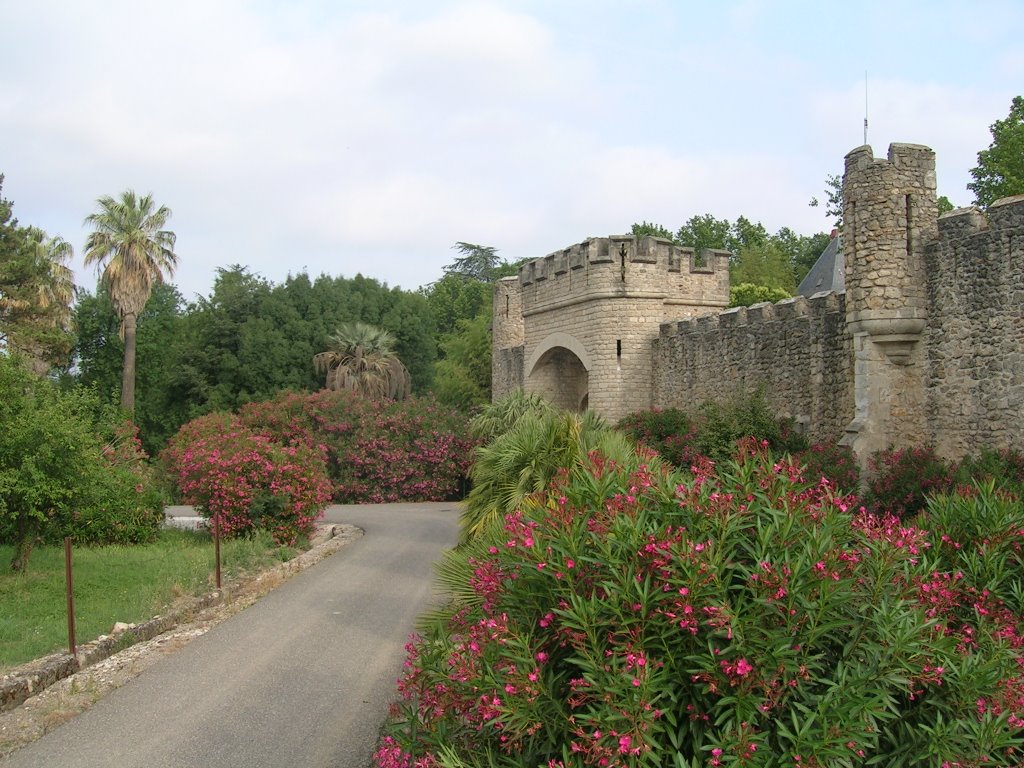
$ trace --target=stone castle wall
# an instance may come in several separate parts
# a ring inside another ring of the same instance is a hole
[[[925,336],[928,437],[943,455],[956,456],[975,451],[979,445],[995,447],[1024,447],[1024,195],[996,202],[988,210],[987,216],[975,208],[958,209],[938,219],[939,238],[929,245],[925,253],[929,320]]]
[[[654,390],[658,406],[688,409],[707,400],[720,401],[760,390],[778,414],[794,418],[813,440],[836,439],[853,418],[851,340],[846,328],[844,295],[827,292],[810,298],[798,297],[775,304],[762,304],[697,319],[662,325],[655,347]]]
[[[845,294],[825,294],[721,312],[728,299],[728,252],[705,252],[702,259],[666,240],[625,236],[592,239],[524,265],[518,277],[501,281],[495,291],[494,397],[519,387],[538,392],[565,408],[590,408],[614,420],[630,412],[651,407],[683,407],[760,389],[779,414],[792,417],[816,440],[842,438],[865,462],[873,451],[930,442],[949,459],[984,448],[1024,447],[1024,196],[998,201],[984,214],[973,208],[937,216],[934,152],[917,144],[892,144],[886,158],[875,158],[869,146],[848,153],[843,178]]]

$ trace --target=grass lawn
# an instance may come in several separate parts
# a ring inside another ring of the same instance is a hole
[[[74,583],[77,642],[84,643],[109,632],[115,622],[140,623],[163,611],[178,596],[205,593],[214,585],[214,547],[209,533],[166,529],[153,544],[133,546],[77,547],[73,550]],[[39,547],[32,552],[27,574],[14,574],[8,569],[14,548],[0,545],[0,671],[67,647],[67,627],[63,547]],[[294,556],[296,550],[278,548],[267,533],[252,538],[222,541],[222,569],[225,580],[244,572],[259,569]]]

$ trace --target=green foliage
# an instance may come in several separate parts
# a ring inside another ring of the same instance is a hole
[[[668,238],[678,245],[694,248],[698,256],[703,249],[720,249],[732,251],[734,255],[730,278],[732,285],[746,282],[769,286],[792,293],[796,285],[809,271],[829,241],[829,234],[821,233],[810,236],[798,235],[786,226],[771,235],[762,224],[741,216],[731,223],[725,219],[718,219],[709,213],[692,217],[673,234],[662,225],[645,221],[632,226],[632,234],[639,236],[649,235]]]
[[[644,221],[640,223],[634,223],[631,228],[631,234],[639,238],[648,236],[676,241],[675,235],[669,230],[663,226],[652,222]]]
[[[842,445],[835,441],[814,443],[805,450],[793,454],[794,459],[804,467],[804,475],[808,480],[813,481],[824,478],[831,482],[835,488],[848,493],[858,493],[860,486],[860,468],[855,455],[850,447]]]
[[[512,392],[497,401],[486,404],[470,423],[470,433],[473,438],[486,445],[513,428],[518,421],[525,416],[530,415],[538,417],[552,415],[556,412],[553,406],[538,394],[519,389]]]
[[[788,255],[774,242],[763,242],[742,248],[733,262],[730,272],[730,281],[732,285],[750,284],[764,286],[790,296],[796,287],[791,263]]]
[[[442,358],[435,366],[434,393],[440,402],[467,412],[473,408],[487,404],[491,399],[491,363],[492,345],[490,329],[491,318],[489,312],[482,312],[470,320],[459,320],[453,333],[441,339]]]
[[[452,247],[461,254],[453,263],[444,267],[445,274],[482,282],[490,282],[496,278],[500,262],[495,247],[479,245],[460,241]]]
[[[894,519],[851,514],[851,499],[837,496],[828,485],[805,484],[796,466],[747,444],[713,475],[703,466],[691,477],[644,465],[638,458],[612,462],[597,454],[562,471],[533,502],[506,516],[504,527],[445,559],[445,581],[458,583],[448,617],[431,622],[410,644],[399,704],[376,758],[380,768],[422,766],[622,766],[883,766],[1021,765],[1024,698],[1017,601],[1000,603],[1000,596],[1019,593],[1020,510],[982,502],[969,515],[973,535],[1003,535],[986,550],[995,564],[973,573],[967,563],[977,550],[943,545],[945,531],[901,527]]]
[[[136,392],[137,398],[134,420],[138,424],[144,448],[148,453],[156,453],[180,426],[198,413],[197,403],[201,401],[202,383],[194,369],[181,363],[188,343],[184,301],[174,285],[162,283],[156,285],[137,322]],[[79,331],[74,354],[77,363],[76,382],[95,391],[105,403],[115,404],[119,401],[123,347],[118,331],[118,321],[106,290],[100,286],[96,295],[85,294],[80,297],[75,307],[75,321]]]
[[[34,376],[16,359],[0,355],[0,449],[0,540],[15,545],[12,569],[25,570],[33,545],[44,540],[55,541],[69,535],[81,543],[129,543],[151,539],[162,521],[163,504],[144,463],[145,456],[131,434],[123,433],[113,415],[102,410],[95,398],[85,392],[61,392],[50,381]]]
[[[941,215],[949,212],[955,209],[954,205],[947,196],[944,195],[937,198],[937,206],[938,214]]]
[[[790,293],[782,289],[750,283],[741,283],[730,287],[730,307],[750,306],[762,302],[774,303],[790,297]]]
[[[37,373],[45,373],[53,366],[65,363],[73,341],[70,307],[75,295],[72,272],[65,262],[72,256],[71,246],[60,237],[49,237],[37,227],[20,227],[13,215],[13,203],[0,197],[0,341],[8,351],[16,351],[28,357]],[[0,173],[0,193],[4,176]]]
[[[958,465],[954,474],[954,481],[959,485],[970,485],[977,482],[986,483],[994,483],[997,487],[1014,493],[1024,499],[1024,452],[1012,449],[983,449],[979,454],[965,457]]]
[[[825,477],[834,487],[855,492],[859,487],[859,467],[851,449],[833,442],[823,442],[808,446],[807,441],[793,431],[791,421],[775,417],[760,394],[746,398],[737,398],[724,404],[706,403],[689,412],[674,408],[633,412],[618,422],[617,428],[635,442],[655,452],[664,460],[675,467],[686,469],[699,465],[709,457],[718,460],[734,451],[738,440],[752,438],[779,453],[790,453],[796,462],[805,467],[805,474],[812,482]]]
[[[779,419],[760,392],[747,396],[738,396],[723,402],[709,401],[701,405],[697,417],[696,449],[698,453],[716,461],[724,460],[734,454],[737,442],[743,438],[752,437],[779,453],[793,453],[804,450],[808,447],[806,440],[794,430],[791,420]]]
[[[832,217],[834,220],[833,227],[842,227],[843,213],[842,186],[842,179],[840,175],[836,174],[831,174],[826,176],[825,183],[825,194],[826,198],[825,213],[825,217]],[[812,197],[809,205],[812,207],[819,207],[819,202],[816,197]]]
[[[510,425],[508,429],[475,450],[470,475],[473,483],[460,523],[463,542],[478,537],[493,529],[507,514],[529,502],[530,496],[543,490],[560,469],[571,467],[598,448],[615,458],[633,453],[629,441],[621,434],[611,431],[600,417],[589,411],[581,415],[565,412],[550,411],[542,407],[536,410],[528,406]],[[530,402],[519,398],[519,404]],[[483,431],[479,425],[474,431]]]
[[[391,288],[364,277],[347,278],[322,276],[313,281],[303,272],[275,285],[237,265],[218,271],[211,294],[186,305],[173,287],[157,285],[138,320],[137,346],[138,418],[145,446],[155,452],[185,422],[207,412],[236,409],[245,403],[267,399],[284,390],[318,390],[323,383],[310,361],[325,348],[328,336],[341,324],[361,320],[389,331],[395,339],[395,351],[408,368],[416,391],[424,391],[429,385],[436,356],[433,319],[425,296]],[[122,343],[117,334],[119,320],[102,286],[95,296],[83,298],[75,314],[80,325],[77,372],[82,383],[93,384],[104,399],[118,397]]]
[[[1009,114],[1005,119],[997,121],[990,126],[992,141],[988,149],[978,152],[978,165],[970,171],[974,181],[966,185],[975,195],[976,202],[985,208],[1000,198],[1024,194],[1024,96],[1015,96],[1012,101]]]

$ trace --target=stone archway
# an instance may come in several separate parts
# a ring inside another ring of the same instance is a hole
[[[525,385],[526,390],[540,395],[559,408],[575,412],[585,411],[589,402],[589,357],[580,343],[567,334],[557,333],[550,336],[535,349],[526,366],[527,375]]]

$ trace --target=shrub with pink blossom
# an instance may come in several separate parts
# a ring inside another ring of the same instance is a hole
[[[759,444],[747,442],[735,459],[716,466],[704,460],[688,475],[667,470],[648,457],[616,466],[595,453],[505,520],[504,529],[457,549],[442,563],[441,576],[453,594],[447,610],[423,622],[422,635],[411,639],[394,715],[376,759],[380,768],[451,767],[714,766],[1015,766],[1024,763],[1024,666],[1020,581],[1024,518],[1021,507],[996,504],[990,487],[933,511],[934,522],[954,532],[909,527],[891,515],[873,515],[853,506],[826,481],[806,482],[794,461],[772,459]]]
[[[400,401],[368,398],[356,392],[323,390],[313,394],[282,393],[273,400],[245,405],[238,414],[242,422],[255,431],[287,444],[302,444],[325,452],[334,500],[341,503],[367,502],[430,501],[452,499],[461,495],[470,460],[472,443],[467,434],[468,425],[464,415],[440,405],[431,397],[415,397]]]
[[[183,426],[164,451],[162,458],[185,503],[194,505],[204,516],[216,518],[225,535],[244,533],[256,528],[268,530],[280,544],[292,544],[301,536],[308,535],[330,500],[330,482],[327,476],[323,452],[300,442],[282,444],[245,426],[238,417],[217,413],[202,417]]]

